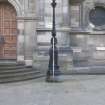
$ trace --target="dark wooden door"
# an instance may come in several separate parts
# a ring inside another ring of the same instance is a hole
[[[0,59],[16,59],[16,55],[17,39],[17,27],[16,16],[16,12],[14,8],[11,4],[7,3],[0,3],[0,37],[1,35],[4,39],[4,43],[0,43]]]

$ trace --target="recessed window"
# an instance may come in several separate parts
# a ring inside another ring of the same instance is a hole
[[[100,6],[96,6],[95,8],[90,11],[89,16],[90,22],[96,26],[101,26],[105,25],[105,8]]]

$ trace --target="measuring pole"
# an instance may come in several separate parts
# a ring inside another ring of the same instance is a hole
[[[55,49],[54,43],[55,41],[53,37],[53,79],[55,75],[55,57],[54,53]]]

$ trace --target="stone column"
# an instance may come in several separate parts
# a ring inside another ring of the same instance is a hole
[[[31,18],[27,18],[26,20],[25,18],[25,64],[28,66],[32,66],[33,60],[34,47],[35,48],[34,46],[36,45],[36,37],[35,32],[36,34],[35,25],[35,19]]]
[[[18,19],[17,20],[17,27],[18,31],[17,42],[17,62],[21,62],[24,63],[24,20]]]

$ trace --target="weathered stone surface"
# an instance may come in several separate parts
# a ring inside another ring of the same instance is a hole
[[[99,29],[101,30],[99,30],[90,22],[89,18],[89,14],[92,9],[94,9],[95,6],[103,6],[104,8],[105,1],[103,0],[68,0],[68,2],[66,1],[64,2],[59,0],[57,1],[56,16],[56,27],[59,28],[61,29],[61,35],[60,38],[58,33],[57,32],[57,37],[59,41],[58,45],[68,46],[72,48],[73,51],[72,58],[74,64],[72,65],[75,66],[76,61],[78,66],[79,63],[77,62],[81,62],[80,66],[85,66],[94,65],[92,66],[99,65],[97,66],[102,65],[104,64],[104,60],[105,54],[104,50],[102,50],[105,46],[105,40],[104,33],[105,33],[103,29],[104,29],[104,26]],[[42,25],[38,24],[38,27],[41,27],[41,30],[38,30],[38,35],[37,33],[38,39],[37,41],[40,43],[38,47],[40,46],[48,48],[50,44],[49,45],[50,39],[50,35],[52,34],[49,34],[51,30],[52,23],[51,18],[52,20],[52,12],[50,4],[50,1],[45,0],[47,1],[44,2],[43,0],[43,4],[40,0],[39,2],[41,6],[39,10],[38,9],[38,13],[42,13],[39,16],[43,17],[43,19],[38,22],[44,24]],[[68,33],[71,32],[71,29],[76,30],[72,33]],[[65,64],[64,61],[61,66],[64,67]],[[41,45],[41,40],[44,39],[43,43]],[[67,61],[66,56],[65,58],[65,62]],[[64,30],[63,30],[60,28],[64,27]],[[78,31],[79,28],[82,31]],[[69,55],[67,55],[67,56],[69,60]],[[49,61],[46,61],[46,65],[47,63]],[[43,12],[43,13],[40,12],[43,10]],[[61,58],[64,56],[62,54],[62,56]],[[69,16],[66,18],[64,17]],[[68,67],[69,69],[71,68],[69,67]],[[67,24],[64,23],[69,23]],[[42,6],[43,8],[42,10]],[[59,60],[61,61],[63,60]],[[64,11],[61,11],[62,10]],[[64,35],[66,36],[63,36]],[[43,55],[44,57],[44,54]],[[67,65],[66,66],[67,68]]]
[[[93,10],[95,6],[105,6],[105,0],[57,0],[56,15],[56,26],[59,30],[59,32],[57,32],[58,44],[58,48],[63,46],[64,47],[70,47],[73,51],[73,55],[72,53],[71,57],[67,54],[65,58],[64,56],[64,61],[68,63],[67,64],[63,63],[60,65],[63,67],[67,67],[69,70],[69,65],[68,61],[69,57],[73,60],[81,61],[92,62],[94,63],[96,59],[99,60],[99,64],[102,60],[104,63],[105,51],[101,49],[105,47],[104,25],[103,27],[97,28],[90,22],[89,18],[89,14],[92,8]],[[37,59],[36,54],[38,52],[37,48],[47,48],[47,50],[50,46],[51,31],[52,25],[52,12],[51,1],[47,0],[8,0],[8,2],[12,4],[16,10],[17,14],[17,28],[18,32],[17,45],[17,58],[22,60],[25,62],[26,59],[26,63],[30,61],[29,65],[30,63],[31,65],[34,61],[34,65],[37,64],[37,60],[38,64],[42,64],[44,62],[46,62],[45,66],[46,64],[47,66],[48,60],[44,59],[47,55],[42,54],[43,57],[39,60]],[[72,33],[71,34],[71,29],[76,30]],[[64,54],[60,57],[63,58]],[[60,60],[62,63],[62,59]],[[98,61],[96,61],[97,63],[98,65]],[[77,30],[80,29],[80,31]],[[40,54],[37,55],[40,56]]]

